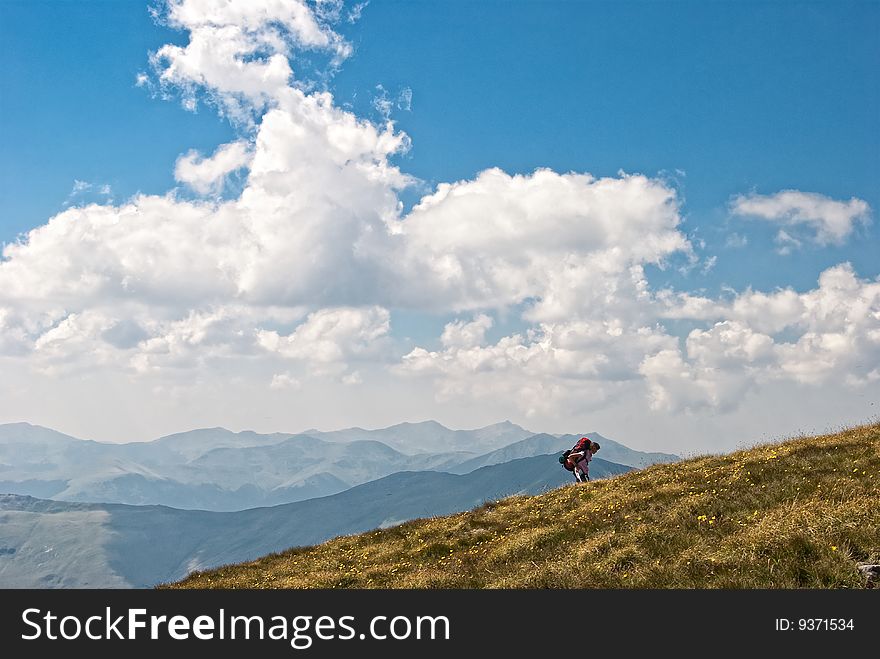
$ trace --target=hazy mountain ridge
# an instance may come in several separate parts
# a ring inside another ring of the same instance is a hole
[[[312,436],[329,441],[350,441],[360,439],[374,439],[405,453],[425,453],[455,451],[465,451],[478,454],[494,450],[512,442],[518,441],[534,434],[530,431],[508,421],[503,422],[472,430],[452,430],[435,421],[431,420],[417,423],[404,422],[383,429],[369,430],[354,428],[326,432],[314,430],[306,431]]]
[[[237,510],[325,496],[397,471],[446,468],[472,456],[468,453],[407,455],[376,441],[330,442],[304,435],[236,433],[220,428],[196,430],[164,437],[151,442],[113,444],[82,440],[26,423],[0,426],[0,459],[6,466],[0,472],[4,492],[56,497],[60,500],[164,505],[192,509]]]
[[[114,444],[82,440],[31,424],[0,424],[0,491],[71,501],[125,503],[135,505],[165,505],[178,508],[227,511],[299,501],[332,494],[401,471],[443,471],[460,474],[485,466],[563,449],[565,441],[548,435],[521,436],[530,432],[508,421],[474,430],[450,430],[435,421],[405,423],[378,430],[349,429],[327,433],[302,434],[234,432],[221,428],[206,428],[166,436],[150,442]],[[626,453],[627,460],[614,460],[613,446],[601,454],[603,458],[631,466],[647,462],[638,451]],[[512,442],[478,455],[476,447],[494,447],[513,438]],[[472,450],[441,450],[445,442]]]

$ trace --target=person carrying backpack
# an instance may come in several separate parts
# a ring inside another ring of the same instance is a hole
[[[566,462],[570,462],[575,478],[577,482],[585,482],[589,481],[589,463],[596,452],[601,448],[597,442],[593,442],[586,437],[582,437],[571,450],[566,457]]]

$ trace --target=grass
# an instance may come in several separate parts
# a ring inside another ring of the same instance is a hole
[[[865,582],[856,567],[858,563],[880,563],[880,424],[871,424],[824,436],[803,437],[724,455],[694,458],[674,464],[658,465],[602,481],[566,486],[538,496],[512,497],[457,515],[411,521],[396,527],[334,539],[317,546],[296,548],[245,563],[192,574],[183,581],[160,588],[673,588],[864,588]]]

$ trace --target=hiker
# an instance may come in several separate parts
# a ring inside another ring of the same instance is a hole
[[[575,459],[582,457],[582,452],[592,445],[590,441],[587,437],[582,437],[572,448],[563,452],[559,459],[559,461],[565,469],[573,473],[576,482],[581,482],[581,472],[575,469]]]
[[[574,467],[573,472],[577,482],[586,482],[590,480],[589,475],[589,463],[596,452],[600,449],[600,445],[596,442],[592,442],[587,438],[581,438],[569,454],[568,457]]]

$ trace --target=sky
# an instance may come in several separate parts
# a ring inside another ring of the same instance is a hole
[[[0,422],[28,421],[94,440],[132,442],[201,426],[289,432],[435,419],[452,428],[473,428],[508,419],[537,432],[599,432],[635,448],[696,453],[726,450],[876,419],[880,403],[880,112],[880,2],[406,2],[147,0],[140,2],[0,2],[0,244]]]

